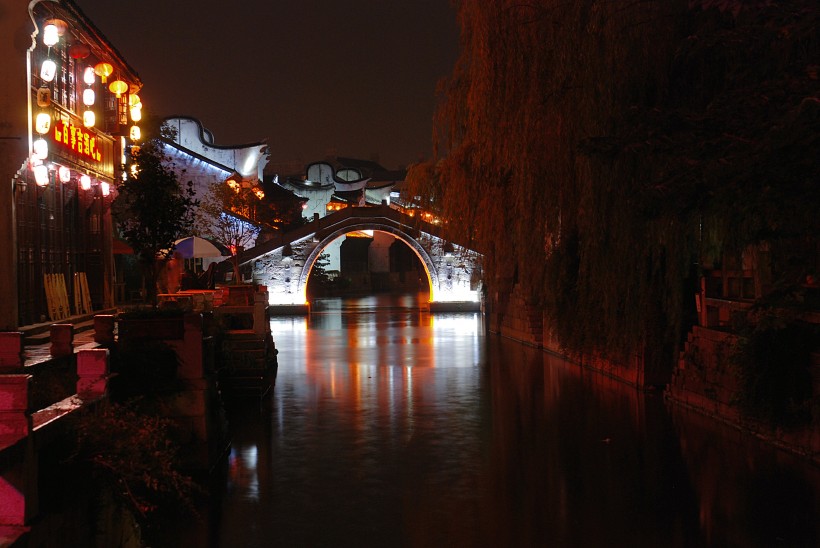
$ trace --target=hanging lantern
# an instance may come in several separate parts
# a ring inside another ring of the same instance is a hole
[[[95,94],[94,89],[88,88],[83,91],[83,104],[87,106],[93,105],[95,101]]]
[[[82,190],[90,190],[91,186],[91,179],[87,174],[83,174],[80,178],[80,186]]]
[[[54,78],[56,74],[57,68],[56,63],[50,59],[46,59],[43,63],[41,67],[40,77],[47,82],[51,82]]]
[[[83,116],[83,123],[85,127],[94,127],[96,121],[95,112],[89,109],[89,110],[84,111]]]
[[[43,30],[43,43],[49,48],[57,44],[59,40],[59,34],[58,27],[51,23],[46,24]]]
[[[137,163],[133,163],[130,167],[130,172],[133,178],[137,176],[139,172],[139,168]]]
[[[128,85],[125,81],[121,80],[114,80],[109,86],[109,90],[116,95],[117,98],[120,98],[122,94],[128,91]]]
[[[41,137],[33,142],[33,156],[38,159],[43,160],[48,157],[48,144],[46,140]]]
[[[51,18],[53,19],[46,20],[45,23],[46,26],[51,25],[55,26],[57,30],[57,35],[60,37],[64,36],[65,33],[68,28],[68,24],[64,20],[57,18]]]
[[[101,83],[106,83],[107,79],[113,72],[113,66],[110,64],[105,62],[101,62],[94,66],[94,71],[101,79]]]
[[[49,183],[49,178],[48,169],[45,164],[41,164],[34,166],[33,170],[36,184],[39,186],[47,186]]]
[[[139,141],[141,137],[141,132],[139,126],[135,125],[130,128],[130,133],[129,133],[131,141]]]
[[[133,107],[139,104],[141,105],[141,101],[139,95],[135,94],[136,93],[131,93],[129,96],[129,106]]]
[[[41,112],[37,114],[35,121],[35,128],[38,134],[44,135],[48,133],[50,129],[51,119],[50,115],[45,112]]]
[[[132,106],[130,110],[130,114],[132,121],[137,122],[141,121],[141,106]]]
[[[83,80],[89,86],[94,84],[95,82],[96,75],[93,67],[88,66],[84,70]]]
[[[60,166],[58,170],[59,179],[63,183],[68,183],[71,179],[71,171],[68,167]]]
[[[76,42],[70,46],[68,51],[71,58],[76,59],[83,59],[87,58],[90,54],[90,49],[88,45],[84,43],[80,42]]]
[[[50,96],[51,93],[49,88],[44,85],[37,89],[37,103],[39,107],[45,108],[51,105],[51,101]]]
[[[100,182],[100,187],[102,195],[105,197],[109,196],[110,192],[110,186],[108,182]]]
[[[263,190],[259,187],[254,187],[253,190],[254,194],[256,195],[258,199],[262,200],[264,198],[265,194]]]

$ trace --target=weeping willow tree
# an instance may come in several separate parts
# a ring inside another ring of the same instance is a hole
[[[818,9],[814,1],[700,0],[580,0],[493,1],[457,0],[461,52],[452,76],[442,86],[434,133],[436,156],[432,162],[414,167],[408,177],[414,192],[439,209],[454,236],[484,252],[489,284],[511,279],[535,306],[543,306],[562,345],[571,352],[602,352],[624,355],[645,349],[657,360],[676,343],[692,296],[685,286],[705,248],[739,249],[785,231],[817,234],[818,115],[817,40]]]

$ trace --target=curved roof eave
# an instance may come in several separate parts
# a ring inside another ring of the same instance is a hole
[[[171,120],[186,120],[196,123],[199,129],[199,137],[202,144],[216,149],[229,150],[248,148],[254,148],[264,146],[268,146],[267,140],[231,145],[218,145],[210,141],[205,138],[206,134],[213,135],[202,123],[198,118],[187,115],[172,115],[164,117],[162,122],[167,122]]]

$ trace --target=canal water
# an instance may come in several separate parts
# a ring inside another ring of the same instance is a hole
[[[205,522],[187,531],[184,546],[239,547],[421,547],[820,546],[820,469],[699,415],[666,404],[660,394],[645,394],[532,348],[485,333],[481,316],[475,313],[429,314],[420,304],[418,295],[318,301],[309,317],[274,318],[271,324],[280,362],[275,387],[264,405],[249,400],[230,410],[232,446],[224,482]]]

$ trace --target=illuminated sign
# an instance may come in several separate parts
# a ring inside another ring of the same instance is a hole
[[[52,133],[55,143],[62,146],[86,159],[88,159],[98,162],[102,162],[102,148],[99,137],[95,134],[83,127],[76,126],[66,121],[61,120],[56,122]]]

